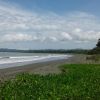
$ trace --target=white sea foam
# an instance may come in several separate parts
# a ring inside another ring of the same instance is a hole
[[[23,56],[18,56],[20,55],[16,56],[12,55],[14,56],[1,56],[0,59],[0,69],[9,68],[19,66],[23,66],[24,65],[36,63],[50,61],[62,59],[68,59],[68,58],[73,56],[71,55],[64,55],[58,54],[60,55],[56,54],[46,54],[42,55],[44,54],[40,55],[42,54],[37,54],[36,56],[36,54],[33,56],[25,56],[27,55]]]
[[[22,62],[35,61],[45,60],[48,59],[52,59],[57,58],[55,59],[60,58],[69,57],[72,55],[48,55],[46,56],[21,56],[7,57],[0,57],[0,64],[4,64],[15,63]]]

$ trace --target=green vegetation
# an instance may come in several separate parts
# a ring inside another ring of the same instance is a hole
[[[96,47],[94,48],[88,52],[89,55],[100,54],[100,48],[98,47]]]
[[[87,61],[89,61],[89,60],[93,63],[100,63],[100,54],[96,55],[98,54],[93,54],[95,55],[88,55],[86,58]]]
[[[100,65],[96,64],[70,64],[68,65],[64,65],[60,66],[62,73],[58,75],[54,74],[52,74],[44,76],[40,75],[36,75],[25,73],[21,75],[16,76],[16,78],[5,82],[1,83],[0,88],[0,94],[1,100],[99,100],[100,98]]]

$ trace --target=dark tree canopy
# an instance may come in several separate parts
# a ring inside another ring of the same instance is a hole
[[[94,48],[87,53],[89,54],[100,54],[100,39],[98,39],[98,41],[95,48]]]
[[[99,39],[97,44],[95,45],[98,47],[100,47],[100,39]]]

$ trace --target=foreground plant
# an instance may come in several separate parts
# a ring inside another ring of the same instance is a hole
[[[16,76],[16,78],[5,82],[2,85],[1,83],[0,92],[0,96],[1,100],[99,100],[100,98],[100,65],[80,64],[71,64],[69,65],[65,65],[61,66],[62,70],[62,73],[58,75],[54,74],[51,75],[51,74],[45,76],[37,75],[30,74],[26,73]]]

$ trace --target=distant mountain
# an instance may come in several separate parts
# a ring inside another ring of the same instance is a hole
[[[11,49],[6,48],[2,48],[1,47],[0,52],[15,52],[28,53],[70,53],[81,54],[85,54],[90,50],[84,49],[72,49],[68,50],[64,49],[56,49],[58,50],[54,49],[48,49],[34,50],[25,50]]]

